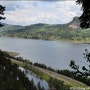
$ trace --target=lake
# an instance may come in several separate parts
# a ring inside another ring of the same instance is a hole
[[[43,86],[45,90],[50,90],[50,88],[48,84],[45,80],[41,79],[39,79],[41,78],[32,72],[30,72],[30,71],[25,69],[21,67],[18,68],[22,71],[24,71],[25,75],[29,78],[30,81],[33,79],[35,85],[37,88],[38,83],[40,83],[40,85],[42,88]]]
[[[88,44],[79,44],[66,42],[56,41],[50,41],[42,40],[26,39],[11,38],[7,37],[0,37],[0,49],[2,50],[16,52],[20,53],[19,57],[20,56],[24,58],[24,59],[28,59],[33,62],[37,62],[47,64],[45,65],[50,66],[56,69],[70,69],[69,64],[71,60],[75,60],[77,64],[81,65],[79,66],[86,65],[86,61],[85,63],[83,52],[84,53],[86,48],[87,49],[90,51],[90,45]]]

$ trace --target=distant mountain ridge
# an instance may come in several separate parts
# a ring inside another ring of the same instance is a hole
[[[46,26],[50,27],[51,26],[56,27],[54,26],[58,27],[59,25],[59,27],[63,25],[64,26],[70,25],[73,24],[79,27],[80,21],[79,23],[78,17],[74,17],[72,21],[70,23],[64,24],[49,24],[39,23],[26,26],[15,25],[5,24],[3,28],[2,26],[0,29],[0,31],[7,30],[18,30],[24,28],[31,27],[29,28],[34,27],[41,27],[45,26],[48,27]]]
[[[80,22],[78,18],[79,17],[74,17],[72,21],[69,23],[69,27],[77,29],[78,28],[80,28]]]
[[[90,29],[86,29],[82,30],[79,25],[80,25],[80,20],[79,22],[78,17],[74,17],[72,21],[66,24],[46,24],[42,23],[34,24],[26,26],[13,25],[5,24],[5,26],[0,28],[0,35],[3,36],[1,35],[5,36],[16,37],[24,38],[37,39],[53,40],[63,40],[61,39],[66,40],[80,40],[88,38],[89,40],[90,36]]]

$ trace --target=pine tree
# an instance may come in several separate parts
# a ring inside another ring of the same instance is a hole
[[[81,28],[90,28],[90,0],[78,0],[76,1],[77,3],[82,5],[82,9],[83,13],[82,14],[79,18],[81,23],[80,24]]]
[[[4,15],[5,7],[1,5],[0,6],[0,13],[1,17],[0,15],[0,20],[4,19],[6,18],[1,16]],[[0,21],[0,26],[1,28],[4,24],[3,25]]]

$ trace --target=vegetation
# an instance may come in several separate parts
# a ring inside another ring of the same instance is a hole
[[[53,68],[49,67],[48,68],[45,64],[35,63],[34,62],[34,66],[35,66],[46,69],[51,71],[55,71]]]
[[[63,86],[61,88],[64,88],[61,90],[65,90],[65,88],[68,88],[68,89],[69,90],[69,86],[70,87],[68,84],[65,84],[66,81],[64,82],[63,78],[59,77],[57,77],[61,79],[59,80],[55,78],[50,77],[49,75],[41,71],[34,67],[35,66],[46,69],[46,70],[53,71],[53,72],[67,76],[71,78],[73,78],[82,82],[86,83],[88,86],[89,84],[90,79],[88,77],[87,79],[79,77],[79,75],[78,77],[74,71],[64,70],[58,70],[60,69],[56,70],[54,69],[45,65],[46,64],[34,63],[34,65],[31,61],[21,58],[23,57],[15,57],[14,58],[14,54],[10,53],[3,56],[9,57],[7,58],[9,59],[10,58],[11,59],[13,64],[12,65],[16,64],[15,63],[27,69],[28,69],[33,72],[40,76],[42,80],[43,78],[45,80],[49,83],[50,87],[54,88],[52,87],[55,87],[56,88],[57,86],[57,90],[59,90],[58,87],[60,88],[60,86]],[[73,81],[72,84],[73,82],[72,86],[73,85],[77,86]],[[78,82],[78,85],[79,86],[82,86],[80,85],[79,84]],[[10,54],[13,55],[13,56],[10,56]],[[56,82],[58,82],[58,86],[57,83]],[[2,52],[5,53],[7,52]],[[0,55],[2,56],[1,53]],[[51,82],[52,80],[52,84]],[[42,89],[43,90],[43,86]]]
[[[33,66],[33,64],[31,65],[31,64],[29,64],[29,62],[26,61],[26,62],[22,63],[20,61],[12,60],[12,62],[17,64],[23,67],[24,67],[29,70],[37,74],[37,75],[41,77],[41,79],[43,79],[46,80],[50,84],[50,87],[52,87],[51,90],[53,89],[53,86],[56,87],[55,85],[53,85],[53,83],[52,84],[49,81],[52,77],[54,81],[54,79],[60,80],[60,85],[62,85],[63,84],[64,86],[62,86],[61,88],[64,87],[64,88],[68,88],[68,90],[69,90],[69,88],[70,86],[75,86],[75,87],[86,87],[87,86],[79,82],[72,79],[69,79],[67,77],[64,77],[63,76],[58,74],[58,70],[55,70],[55,71],[51,71],[51,69],[47,71],[47,69],[46,70],[45,69],[43,69],[44,67],[43,66],[47,66],[43,64],[39,64],[39,63],[37,65],[39,65],[40,66],[40,65],[43,65],[41,66],[42,68],[38,68],[37,66]],[[28,64],[26,65],[26,63]],[[57,77],[55,78],[55,76]],[[59,83],[58,84],[59,85]],[[54,89],[54,90],[56,90]],[[57,81],[58,82],[58,81]],[[53,86],[52,85],[53,85]],[[66,89],[67,90],[67,89]]]
[[[55,86],[56,90],[70,90],[70,86],[67,85],[65,86],[63,81],[58,80],[55,78],[50,78],[49,81],[49,83]]]
[[[59,25],[54,25],[42,24],[38,24],[27,26],[21,26],[7,25],[7,23],[4,27],[0,28],[0,35],[8,36],[13,37],[29,38],[33,39],[37,39],[54,40],[71,40],[82,41],[85,43],[90,42],[90,29],[86,29],[82,30],[79,26],[78,22],[75,21],[77,21],[75,17],[74,20],[71,22],[67,24]],[[11,56],[5,52],[2,52],[0,49],[0,90],[4,90],[8,89],[13,90],[43,90],[45,89],[40,86],[40,82],[39,84],[38,82],[37,89],[33,82],[33,81],[34,80],[30,81],[29,80],[22,71],[18,69],[18,65],[14,63],[12,64],[10,58],[20,61],[24,63],[24,67],[27,68],[29,64],[30,65],[33,65],[33,63],[23,59],[24,58],[19,57],[15,57]],[[76,65],[74,61],[71,61],[70,66],[75,71],[63,70],[54,70],[54,69],[43,64],[35,63],[34,62],[34,66],[38,66],[38,67],[42,68],[59,73],[59,74],[63,74],[69,77],[71,77],[83,82],[90,86],[90,68],[90,64],[89,66],[88,64],[89,68],[88,70],[85,66],[82,67],[82,71],[79,70],[79,65]],[[83,11],[83,13],[79,19],[80,19],[80,25],[82,28],[86,28],[90,27],[90,8],[89,1],[81,0],[77,0],[78,3],[82,3]],[[37,74],[41,75],[41,77],[45,79],[49,82],[51,86],[53,85],[56,89],[57,90],[65,90],[69,89],[70,86],[64,85],[64,82],[56,79],[57,78],[52,78],[46,74],[44,74],[41,72],[35,69],[32,69],[30,66],[29,69],[35,71],[33,72],[37,72]],[[90,54],[86,49],[85,51],[86,53],[84,54],[87,61],[88,62],[90,63]],[[0,5],[0,14],[3,15],[4,15],[5,7],[4,7]],[[0,20],[5,19],[5,18],[0,16]],[[0,23],[0,26],[2,26],[4,25]]]
[[[58,70],[60,69],[56,70],[50,67],[48,67],[45,65],[44,64],[34,63],[35,66],[46,69],[52,71],[56,72],[56,73],[64,75],[77,80],[82,82],[90,86],[90,78],[85,78],[83,74],[81,78],[80,74],[79,76],[77,72],[77,75],[76,72],[68,70]],[[89,72],[89,74],[90,74],[90,73]]]
[[[79,4],[82,4],[82,9],[83,13],[82,14],[79,18],[80,20],[80,24],[81,28],[90,28],[90,1],[88,0],[77,0],[78,5]]]
[[[88,65],[88,67],[85,66],[82,66],[82,68],[80,69],[79,65],[77,65],[75,64],[75,61],[72,61],[70,62],[70,67],[75,71],[73,71],[73,75],[75,79],[76,79],[83,82],[90,86],[90,64],[89,63],[90,63],[90,54],[86,48],[84,55],[85,57],[84,58],[85,58],[87,63],[86,63]],[[82,69],[82,70],[81,70]]]
[[[18,75],[18,76],[15,77],[19,77],[18,72],[19,74],[19,72],[18,65],[23,67],[35,73],[39,76],[42,77],[40,78],[46,80],[49,84],[52,90],[54,87],[54,90],[60,90],[58,89],[66,90],[64,89],[68,90],[67,89],[69,90],[70,86],[69,85],[65,85],[63,81],[58,80],[54,78],[52,78],[50,76],[43,72],[34,67],[33,65],[37,65],[37,62],[36,64],[35,62],[34,64],[28,60],[26,59],[21,58],[23,57],[13,57],[18,54],[10,52],[9,51],[7,55],[7,52],[2,52],[1,50],[1,53],[5,54],[3,55],[0,54],[0,55],[5,57],[9,60],[10,58],[11,61],[9,61],[12,66],[13,65],[16,65],[18,70],[17,69],[17,73],[16,71],[13,71],[12,74],[14,72],[16,74],[13,76]],[[35,89],[36,88],[36,89],[41,90],[45,90],[43,87],[42,88],[38,82],[37,87],[37,89],[36,87],[36,86],[33,85]],[[41,67],[44,68],[46,66],[47,67],[46,65],[42,64],[39,64],[39,62],[38,65],[43,66]],[[48,68],[48,70],[53,70],[51,71],[55,70],[49,67]],[[12,85],[13,89],[16,87],[17,86],[13,87]],[[7,65],[9,68],[10,66],[9,64],[9,66]],[[9,79],[11,79],[12,80],[10,76]],[[32,83],[33,83],[32,79],[31,82]],[[11,71],[7,71],[10,72],[11,73]],[[22,76],[21,73],[20,76]],[[23,76],[22,79],[24,79]],[[24,88],[23,84],[21,87],[23,86]],[[32,89],[30,90],[35,90],[33,89]],[[23,71],[22,73],[24,74]],[[3,59],[5,60],[7,59]],[[8,61],[4,61],[6,62]],[[52,79],[52,81],[50,80]],[[20,82],[22,83],[22,81]],[[18,88],[17,90],[19,90]],[[26,90],[28,90],[27,88]],[[11,62],[12,61],[12,64]],[[13,70],[13,67],[12,68]],[[18,79],[19,81],[19,78]]]
[[[25,72],[23,72],[19,69],[17,64],[13,63],[11,63],[10,55],[5,52],[4,52],[0,50],[0,90],[7,90],[5,89],[14,90],[38,90],[39,87],[36,87],[33,82],[33,80],[30,81],[26,76],[24,73]],[[43,90],[45,89],[40,86],[42,88],[39,90]]]
[[[74,61],[71,61],[70,65],[72,69],[73,67],[74,71],[66,70],[58,70],[60,69],[56,70],[54,69],[50,67],[50,68],[43,64],[38,63],[34,63],[34,65],[39,67],[42,68],[52,71],[56,72],[60,74],[64,75],[77,80],[82,82],[88,85],[89,87],[90,85],[90,68],[89,70],[90,66],[88,63],[87,66],[88,64],[88,69],[84,66],[82,66],[82,71],[78,69],[80,69],[78,64],[77,66]],[[84,54],[86,59],[87,59],[87,62],[90,63],[90,53],[86,50],[88,49],[86,49]]]
[[[29,60],[24,60],[22,57],[21,60],[20,59],[18,59],[20,62],[15,62],[21,66],[23,66],[25,68],[29,69],[31,71],[37,74],[38,75],[43,79],[50,83],[49,80],[52,78],[50,76],[45,73],[44,73],[36,68],[34,66],[36,66],[50,71],[52,71],[59,74],[61,74],[77,80],[87,84],[88,85],[89,82],[86,82],[85,80],[82,79],[83,79],[77,76],[76,75],[73,71],[69,71],[69,70],[59,70],[60,69],[56,70],[52,68],[47,66],[45,64],[35,63],[34,64],[30,61]],[[72,82],[73,84],[72,84],[74,86],[74,85],[77,86],[77,84],[74,81],[69,81]],[[66,83],[66,80],[61,77],[59,77],[61,81],[61,82],[65,80]],[[78,86],[82,86],[80,83],[78,83]],[[22,61],[23,65],[20,63]],[[18,60],[14,58],[14,60]],[[89,81],[89,78],[88,78],[88,81]],[[33,66],[33,65],[35,65]],[[20,58],[20,57],[19,58]],[[53,78],[54,79],[54,78]],[[64,83],[64,82],[63,82]],[[52,83],[53,84],[53,83]],[[68,85],[68,84],[67,84]],[[53,85],[54,86],[54,85]],[[66,86],[67,87],[67,86]],[[69,86],[68,87],[69,87]],[[84,86],[83,87],[84,87]]]
[[[83,70],[85,71],[83,73],[81,71],[77,70],[77,68],[79,69],[78,67],[79,67],[78,65],[75,65],[75,63],[72,60],[70,65],[74,69],[74,71],[70,71],[70,70],[60,70],[58,69],[58,70],[56,70],[50,67],[47,67],[45,64],[40,64],[40,63],[34,63],[34,66],[37,66],[37,67],[43,68],[58,73],[58,74],[61,74],[64,75],[82,82],[88,85],[88,86],[90,86],[90,77],[86,77],[87,75],[90,76],[90,70],[86,69],[85,66],[82,67]],[[89,55],[90,55],[90,53],[87,52],[87,55],[85,55],[90,57]],[[76,72],[75,72],[76,69]],[[90,59],[90,58],[89,58]],[[73,63],[73,64],[72,64]]]
[[[36,66],[37,65],[38,66],[38,65],[41,65],[42,68],[45,68],[45,66],[47,67],[46,65],[43,64],[42,65],[38,63],[35,63],[34,64],[32,62],[29,62],[30,61],[24,60],[23,58],[22,60],[19,60],[21,62],[22,61],[23,62],[23,65],[21,63],[18,63],[16,62],[17,64],[19,64],[20,66],[23,66],[25,68],[33,72],[36,74],[41,77],[40,78],[46,80],[49,83],[51,89],[53,89],[54,88],[54,90],[59,90],[59,89],[63,88],[62,90],[65,90],[65,88],[69,90],[70,87],[69,85],[64,85],[64,82],[53,78],[52,78],[52,82],[50,82],[51,77],[45,73],[41,71],[36,68],[34,66]],[[48,70],[55,70],[48,67]],[[55,80],[55,83],[53,82]],[[58,83],[56,84],[56,82]],[[33,66],[33,65],[35,65]],[[59,86],[57,87],[57,86]],[[16,59],[15,59],[16,60]],[[38,65],[37,65],[38,64]],[[39,66],[40,67],[40,66]],[[55,87],[55,88],[54,87]]]
[[[64,24],[48,25],[50,24],[40,24],[42,23],[26,26],[11,25],[5,24],[5,26],[0,28],[0,33],[1,37],[3,34],[3,36],[16,37],[24,38],[28,39],[26,38],[33,39],[37,39],[52,40],[67,40],[76,41],[80,41],[84,43],[88,43],[86,42],[90,43],[90,29],[82,29],[79,27],[80,21],[79,23],[78,17],[74,17],[72,21],[70,23]]]
[[[4,19],[6,18],[1,16],[4,15],[5,7],[1,5],[0,6],[0,13],[1,17],[0,15],[0,20]],[[4,26],[3,25],[0,21],[0,27]]]
[[[55,78],[53,78],[44,72],[41,71],[33,66],[34,65],[29,64],[28,63],[27,68],[25,64],[26,63],[26,61],[23,65],[23,67],[33,72],[39,76],[41,77],[39,78],[46,80],[48,83],[51,89],[51,90],[55,89],[53,90],[61,90],[59,89],[64,90],[66,90],[64,89],[69,90],[70,86],[69,85],[65,85],[64,82]],[[21,67],[22,65],[22,64],[16,63],[19,64]],[[52,82],[51,80],[52,78]],[[55,84],[54,82],[55,80]],[[15,63],[15,62],[14,61],[14,63]]]

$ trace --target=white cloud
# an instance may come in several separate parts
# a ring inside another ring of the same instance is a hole
[[[79,17],[81,13],[80,10],[80,6],[78,5],[76,5],[75,1],[57,1],[52,2],[38,1],[12,1],[14,2],[8,1],[10,2],[6,1],[5,3],[5,0],[3,4],[3,2],[0,2],[1,4],[6,6],[7,9],[5,13],[6,18],[5,22],[13,24],[26,25],[28,25],[36,23],[47,23],[51,24],[62,23],[67,23],[72,20],[73,17],[78,15]]]

